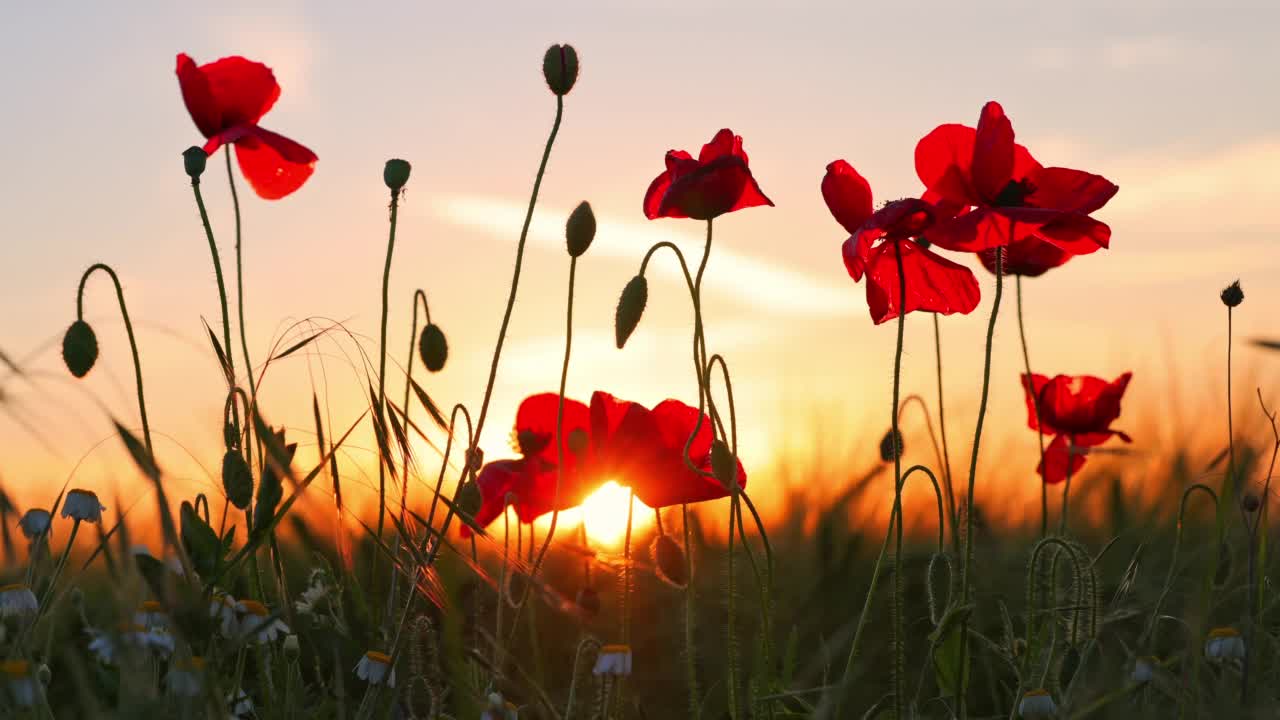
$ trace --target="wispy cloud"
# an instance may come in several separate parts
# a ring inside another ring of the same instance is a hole
[[[1100,59],[1109,67],[1121,70],[1169,64],[1179,59],[1183,49],[1174,37],[1167,35],[1147,35],[1112,39],[1103,46]]]
[[[704,279],[705,290],[732,298],[746,306],[773,313],[810,317],[844,315],[860,300],[860,289],[850,284],[842,285],[795,268],[789,268],[773,260],[757,258],[719,244],[715,251],[716,271]],[[638,266],[644,251],[656,242],[673,241],[686,246],[699,243],[701,238],[677,225],[692,227],[698,224],[669,222],[640,223],[597,214],[598,233],[591,249],[592,255],[612,258]],[[496,197],[447,195],[435,200],[434,211],[441,219],[456,225],[481,231],[503,241],[512,241],[525,216],[524,204]],[[530,227],[529,242],[536,246],[563,252],[564,221],[570,209],[540,206]],[[669,257],[651,262],[646,272],[683,283],[682,273]]]

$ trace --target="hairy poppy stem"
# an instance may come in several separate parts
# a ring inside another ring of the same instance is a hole
[[[154,458],[153,446],[148,419],[144,394],[143,380],[138,349],[133,328],[126,304],[121,284],[115,271],[105,263],[92,264],[82,275],[77,292],[76,309],[77,320],[83,320],[83,298],[87,280],[93,272],[100,270],[106,273],[111,279],[115,289],[131,350],[135,373],[136,389],[144,438],[147,451]]]
[[[994,265],[996,281],[995,295],[986,338],[983,377],[980,405],[975,428],[975,434],[970,463],[965,520],[965,558],[962,568],[962,597],[965,604],[971,601],[973,578],[972,568],[975,540],[973,533],[973,520],[976,477],[981,438],[989,397],[992,352],[994,333],[1003,290],[1003,275],[1004,247],[998,247],[995,256]],[[966,661],[968,650],[968,617],[961,623],[961,660],[960,677],[956,691],[960,718],[964,720],[967,716],[966,696],[968,665]]]
[[[1040,466],[1043,473],[1047,473],[1048,469],[1045,464],[1045,448],[1043,427],[1041,422],[1040,401],[1039,393],[1035,389],[1032,373],[1026,336],[1023,309],[1022,275],[1015,275],[1016,308],[1020,340],[1026,376],[1030,393],[1033,397],[1033,409],[1036,420],[1040,458]],[[1048,511],[1047,488],[1042,476],[1041,489],[1041,537],[1047,536]],[[1063,521],[1065,530],[1065,493],[1064,495]]]
[[[228,367],[231,371],[231,382],[234,387],[234,360],[231,345],[231,332],[229,316],[229,306],[220,257],[200,187],[200,179],[194,176],[190,181],[211,253],[219,296],[223,330],[223,345]],[[239,407],[232,403],[233,427],[237,435],[239,434]]]
[[[1074,435],[1068,435],[1065,476],[1062,500],[1059,534],[1065,536],[1068,527],[1069,517],[1069,495],[1072,477],[1072,461],[1075,450],[1075,446]]]
[[[1229,453],[1229,460],[1228,469],[1224,480],[1222,494],[1222,501],[1228,505],[1234,501],[1236,462],[1234,440],[1232,398],[1232,342],[1233,320],[1233,308],[1228,304],[1227,365],[1227,410]]]
[[[689,717],[693,720],[701,720],[701,700],[698,688],[696,662],[695,623],[694,567],[690,534],[688,503],[681,505],[683,525],[682,529],[686,568],[686,584],[684,590],[684,635],[685,649],[684,656],[686,681],[689,705]]]
[[[893,599],[891,626],[891,639],[894,662],[891,675],[894,709],[893,717],[898,719],[905,718],[905,701],[903,685],[903,676],[905,672],[905,628],[903,624],[903,595],[905,587],[902,569],[903,523],[899,515],[895,537]],[[900,242],[893,239],[894,252],[899,278],[899,298],[892,398],[891,422],[893,443],[894,471],[894,511],[900,513],[902,493],[901,456],[899,421],[899,401],[901,381],[901,364],[904,344],[906,285]]]
[[[959,532],[950,459],[945,420],[942,356],[940,333],[940,324],[937,313],[932,313],[934,331],[936,368],[938,396],[939,433],[941,438],[943,465],[948,517],[950,525],[953,550],[958,554],[960,549],[959,544]]]
[[[415,289],[413,298],[411,328],[405,373],[406,377],[403,402],[401,408],[406,428],[409,428],[410,400],[410,394],[416,345],[419,301],[424,312],[426,321],[430,325],[430,313],[425,292],[420,289]],[[407,494],[409,482],[408,469],[410,460],[408,448],[406,443],[403,460],[404,474],[400,505],[401,523],[404,524],[407,501]]]
[[[385,388],[386,362],[386,346],[389,303],[389,281],[394,251],[399,199],[402,190],[398,188],[391,190],[389,231],[389,236],[382,280],[378,386],[377,406],[374,410],[377,422],[385,422],[386,407]],[[384,528],[386,481],[386,465],[391,459],[380,454],[378,519],[376,526],[376,538],[381,541]],[[373,572],[375,579],[379,563],[376,554],[373,566]]]

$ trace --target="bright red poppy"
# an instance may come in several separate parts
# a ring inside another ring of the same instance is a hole
[[[1041,166],[1024,146],[1015,143],[1011,122],[997,102],[988,102],[982,109],[977,128],[956,124],[942,124],[919,141],[915,154],[916,171],[928,190],[924,197],[931,202],[954,206],[959,213],[930,232],[930,240],[943,248],[974,252],[1036,237],[1071,254],[1086,254],[1108,246],[1111,228],[1089,216],[1116,195],[1118,187],[1100,176],[1078,170]]]
[[[1037,277],[1052,269],[1063,265],[1074,256],[1057,246],[1034,237],[1014,242],[1003,248],[1005,254],[1001,267],[1004,275],[1014,275],[1030,277]],[[977,253],[981,264],[990,272],[995,273],[995,257],[1000,248],[987,248]]]
[[[728,129],[722,129],[702,149],[696,161],[688,152],[681,150],[668,150],[665,160],[667,169],[652,182],[644,197],[644,213],[651,220],[662,217],[708,220],[726,213],[757,206],[774,204],[762,193],[749,168],[749,159],[742,146],[742,138]]]
[[[585,403],[565,398],[563,427],[565,435],[564,470],[557,504],[556,491],[559,450],[556,441],[556,432],[559,397],[557,393],[543,393],[527,397],[519,406],[512,440],[523,457],[487,463],[476,478],[483,503],[474,518],[478,526],[484,527],[503,514],[509,493],[520,522],[530,523],[538,517],[556,509],[564,510],[578,505],[599,485],[586,470],[590,451],[590,413]],[[463,526],[463,536],[469,535],[469,529]]]
[[[296,142],[258,126],[259,121],[272,107],[280,95],[280,89],[269,67],[238,56],[226,57],[199,67],[187,54],[178,54],[176,70],[185,104],[191,117],[207,141],[203,148],[210,156],[225,144],[234,144],[239,165],[245,177],[256,193],[264,199],[280,199],[297,190],[313,172],[317,157],[311,150]]]
[[[1113,429],[1110,425],[1120,416],[1120,403],[1133,374],[1128,371],[1111,382],[1092,376],[1056,376],[1051,379],[1042,375],[1023,375],[1022,380],[1028,411],[1028,423],[1032,430],[1040,429],[1046,434],[1055,436],[1045,453],[1044,461],[1037,470],[1047,484],[1062,482],[1066,477],[1069,458],[1071,475],[1075,475],[1085,464],[1085,451],[1069,449],[1099,446],[1115,435],[1128,443],[1132,439],[1124,432]],[[1039,424],[1037,424],[1036,402],[1039,398]]]
[[[609,394],[599,391],[593,394],[591,404],[591,431],[595,465],[592,471],[603,479],[613,479],[621,485],[631,487],[638,498],[652,509],[727,497],[730,493],[716,478],[705,476],[689,468],[685,462],[685,446],[698,421],[699,411],[677,400],[664,400],[651,410],[638,403],[620,400]],[[700,471],[712,472],[711,451],[713,436],[710,419],[703,413],[702,423],[689,450],[691,461]],[[736,478],[740,488],[746,486],[746,472],[739,461]]]
[[[822,184],[822,194],[831,213],[850,235],[841,249],[848,274],[857,282],[867,275],[867,301],[873,321],[878,324],[897,317],[900,311],[920,310],[945,314],[972,312],[979,302],[980,292],[976,278],[968,268],[948,260],[913,240],[931,229],[944,211],[920,199],[906,199],[890,202],[878,211],[872,213],[872,191],[866,180],[843,159],[828,164]],[[901,251],[901,267],[906,280],[906,299],[900,298],[901,281],[895,243]]]

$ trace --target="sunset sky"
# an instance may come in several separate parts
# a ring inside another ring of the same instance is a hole
[[[520,221],[556,103],[540,77],[540,57],[549,43],[570,41],[581,54],[582,76],[569,97],[532,228],[520,292],[482,445],[491,459],[504,456],[515,406],[527,394],[555,389],[561,360],[567,262],[562,225],[573,205],[589,199],[600,223],[595,243],[580,264],[569,394],[586,400],[595,388],[651,404],[667,397],[697,401],[688,352],[692,313],[669,255],[654,259],[648,313],[625,352],[613,348],[613,311],[619,293],[651,243],[672,239],[697,258],[703,225],[692,220],[645,220],[640,202],[669,148],[696,150],[723,126],[742,134],[756,179],[776,205],[721,217],[706,280],[707,338],[733,369],[744,460],[760,497],[777,496],[767,477],[776,463],[819,444],[831,451],[817,492],[827,494],[871,465],[889,419],[894,330],[870,322],[862,285],[851,282],[839,259],[845,234],[828,214],[818,189],[827,162],[845,157],[869,179],[879,202],[921,192],[912,161],[915,141],[941,122],[975,123],[983,102],[998,99],[1039,161],[1102,173],[1122,189],[1097,217],[1113,227],[1113,246],[1024,284],[1033,369],[1048,374],[1135,375],[1121,421],[1143,453],[1160,454],[1182,429],[1207,428],[1209,447],[1225,441],[1223,286],[1240,277],[1247,299],[1236,315],[1237,337],[1280,336],[1280,215],[1280,96],[1274,91],[1280,6],[1265,2],[885,3],[563,2],[478,4],[290,2],[266,12],[259,3],[30,5],[8,11],[0,36],[5,95],[0,156],[0,348],[30,372],[26,380],[0,372],[0,484],[25,502],[49,502],[84,457],[75,479],[127,504],[143,492],[110,433],[108,413],[137,426],[127,341],[105,276],[92,280],[85,307],[103,348],[99,364],[85,382],[71,379],[58,356],[81,272],[93,262],[108,262],[119,272],[138,333],[159,460],[178,488],[216,488],[224,389],[199,318],[217,327],[219,310],[210,257],[179,152],[203,141],[183,106],[173,68],[176,52],[202,62],[237,53],[274,67],[283,95],[261,124],[310,146],[320,158],[314,175],[296,195],[271,203],[253,196],[237,173],[243,209],[247,330],[255,363],[311,332],[299,320],[340,321],[375,355],[388,216],[381,167],[389,156],[412,161],[393,268],[389,366],[404,363],[412,290],[423,287],[452,348],[445,371],[419,380],[442,402],[478,408],[509,282]],[[336,336],[272,367],[263,389],[263,411],[304,446],[298,467],[313,464],[309,395],[314,382],[337,433],[355,420],[366,397],[353,343]],[[1018,375],[1021,365],[1011,283],[997,326],[987,470],[1015,505],[1039,496]],[[976,313],[942,322],[953,464],[968,458],[994,279],[970,257],[951,256],[977,270],[984,298]],[[907,318],[904,390],[935,396],[932,324],[920,313]],[[224,262],[233,281],[234,233],[223,159],[213,158],[203,186]],[[1257,351],[1238,342],[1240,415],[1258,416],[1252,383],[1279,377],[1280,356]],[[342,460],[353,484],[377,482],[368,432],[356,435]]]

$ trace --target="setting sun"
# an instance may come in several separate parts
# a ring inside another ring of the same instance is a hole
[[[562,514],[561,521],[566,528],[577,528],[586,518],[586,532],[591,543],[611,547],[620,547],[625,538],[627,521],[628,499],[632,491],[611,480],[602,485],[583,502],[581,508],[568,511]],[[654,517],[651,508],[636,498],[632,518],[633,534],[640,533],[653,525]],[[539,532],[545,532],[549,523],[549,515],[538,519]]]

